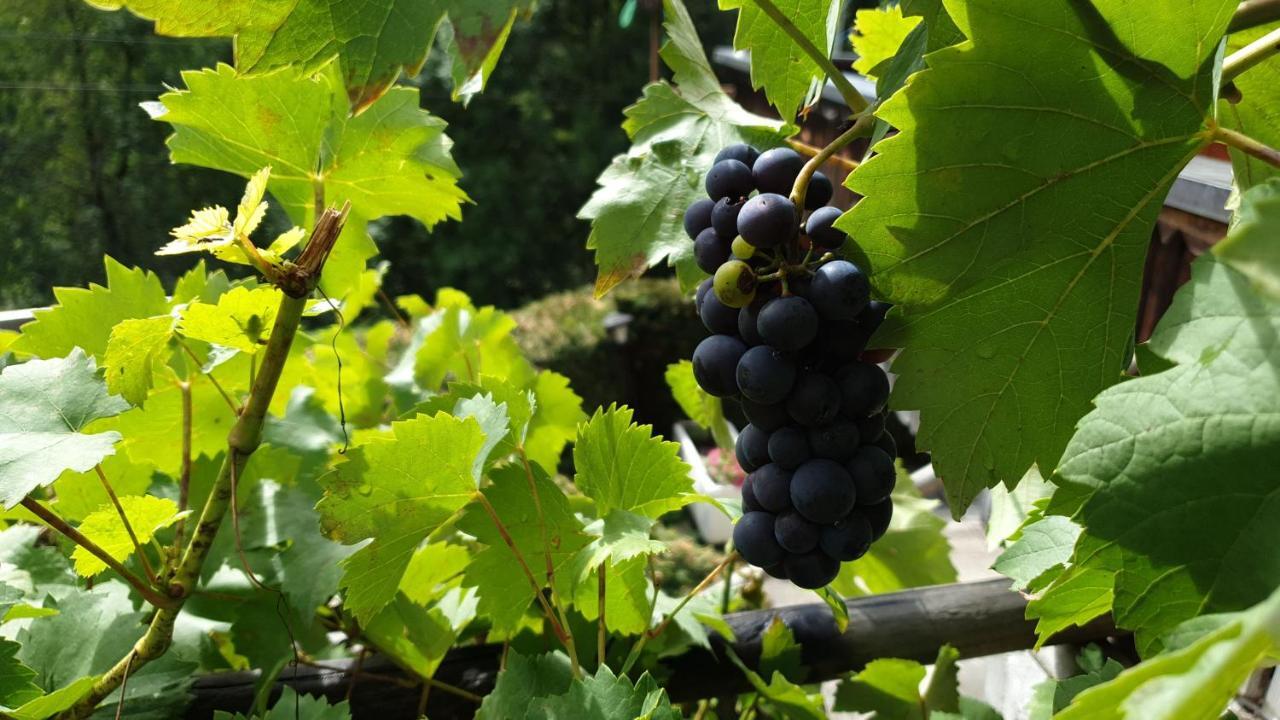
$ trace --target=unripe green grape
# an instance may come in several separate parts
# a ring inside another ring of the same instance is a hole
[[[724,304],[730,307],[740,308],[745,306],[754,299],[757,281],[754,271],[746,262],[739,260],[730,260],[719,267],[714,275],[713,288],[718,299]]]
[[[756,253],[756,248],[747,242],[740,236],[738,236],[732,241],[731,248],[732,255],[736,258],[743,260],[750,259]]]

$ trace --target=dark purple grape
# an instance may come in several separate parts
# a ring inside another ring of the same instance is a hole
[[[706,328],[713,334],[735,335],[738,329],[738,309],[729,307],[719,300],[715,293],[711,292],[706,295],[699,307],[699,316]]]
[[[766,343],[785,351],[796,351],[810,344],[817,335],[820,321],[816,312],[808,301],[799,296],[776,297],[768,302],[760,310],[757,322],[757,330]]]
[[[757,403],[746,398],[741,398],[741,404],[744,414],[750,423],[767,432],[773,432],[790,422],[790,418],[783,403],[768,405]]]
[[[833,186],[831,181],[822,171],[816,171],[811,178],[806,190],[805,207],[808,211],[820,208],[830,201],[833,194]]]
[[[743,505],[743,513],[763,510],[763,508],[759,503],[754,494],[752,478],[749,474],[744,480],[741,490],[741,494]]]
[[[796,236],[798,229],[795,207],[787,197],[778,194],[764,193],[747,200],[737,216],[737,232],[749,243],[758,248],[771,248],[791,240]]]
[[[885,431],[879,438],[872,443],[873,446],[878,447],[892,458],[896,458],[898,454],[896,441],[891,433]]]
[[[763,431],[753,425],[748,424],[737,436],[735,444],[735,453],[739,463],[745,472],[749,473],[769,463],[770,459],[769,448],[770,434]]]
[[[782,401],[792,389],[796,375],[796,366],[794,360],[781,351],[766,345],[761,345],[748,349],[740,359],[736,375],[738,388],[744,397],[757,403],[769,405]]]
[[[777,579],[783,580],[787,580],[788,577],[785,566],[785,558],[784,561],[774,565],[762,568],[766,574]]]
[[[791,426],[778,429],[768,436],[768,456],[771,461],[786,469],[795,469],[811,456],[806,433],[799,428]]]
[[[733,537],[734,546],[744,559],[753,565],[760,567],[772,566],[786,559],[786,553],[777,542],[774,531],[775,519],[773,515],[763,512],[750,512],[743,515],[734,528]]]
[[[764,341],[757,328],[759,312],[762,305],[759,296],[749,304],[740,310],[738,317],[738,334],[748,346],[763,345]]]
[[[813,551],[800,555],[787,555],[784,564],[789,580],[794,584],[802,588],[815,590],[824,587],[834,580],[839,573],[840,563],[819,551]]]
[[[712,278],[705,278],[697,287],[695,297],[695,309],[700,310],[701,304],[704,298],[711,289],[712,287]]]
[[[745,199],[739,198],[737,199],[726,197],[717,201],[711,215],[713,228],[721,237],[734,238],[738,236],[737,225],[738,215],[745,203]]]
[[[809,299],[822,317],[829,320],[854,320],[867,306],[870,300],[870,284],[865,274],[854,264],[845,260],[835,260],[819,266],[813,276]]]
[[[713,165],[723,160],[730,159],[738,160],[748,166],[753,166],[756,160],[759,156],[759,151],[749,145],[742,143],[727,146],[720,150],[715,157],[713,161]]]
[[[868,521],[872,532],[872,542],[879,540],[886,532],[891,522],[893,511],[892,497],[873,505],[859,505],[852,514],[861,516]]]
[[[816,246],[833,250],[839,248],[847,238],[846,234],[832,225],[842,215],[842,211],[834,207],[820,207],[812,212],[807,220],[805,227],[805,233]]]
[[[790,511],[779,514],[775,519],[774,530],[776,539],[782,548],[791,553],[806,553],[817,547],[820,536],[820,528],[807,520],[794,511]]]
[[[692,360],[694,376],[699,386],[713,396],[722,397],[732,396],[737,391],[736,380],[736,368],[747,347],[735,337],[721,334],[710,336],[701,341],[693,353]]]
[[[772,512],[783,512],[791,507],[790,491],[792,479],[792,473],[774,464],[770,463],[752,472],[753,492],[759,505]]]
[[[791,503],[807,520],[822,525],[834,523],[846,516],[853,507],[856,499],[855,487],[846,470],[839,463],[824,459],[813,459],[800,466],[792,475],[790,486]]]
[[[871,445],[865,445],[859,448],[846,467],[853,480],[856,491],[857,503],[864,505],[873,505],[889,498],[895,485],[896,475],[893,459],[879,448]]]
[[[848,418],[857,420],[879,412],[883,409],[888,398],[890,389],[887,376],[878,366],[867,363],[853,363],[842,368],[835,376],[840,387],[842,402],[842,412]]]
[[[711,226],[711,214],[715,203],[709,199],[699,199],[690,204],[684,214],[683,223],[685,231],[691,239],[696,238],[699,233]]]
[[[753,164],[752,168],[755,186],[762,193],[773,193],[786,195],[790,193],[797,177],[806,163],[805,158],[791,148],[779,147],[762,152]]]
[[[740,161],[732,159],[726,159],[714,164],[707,174],[705,180],[705,188],[708,195],[712,200],[719,200],[726,197],[735,199],[745,197],[755,190],[751,168]]]
[[[856,512],[836,525],[822,527],[820,537],[820,547],[825,554],[834,559],[843,562],[853,561],[864,555],[872,544],[872,528],[866,518]]]
[[[843,463],[852,458],[857,449],[860,439],[860,435],[857,427],[853,422],[845,421],[836,421],[835,423],[809,430],[809,445],[814,457],[824,458]]]
[[[841,410],[841,387],[827,375],[811,372],[803,375],[795,383],[787,399],[787,411],[794,421],[806,427],[815,427],[825,425],[833,421]]]
[[[727,240],[721,236],[712,228],[707,228],[699,233],[694,242],[694,255],[696,263],[703,272],[714,275],[715,271],[731,257],[731,240]]]

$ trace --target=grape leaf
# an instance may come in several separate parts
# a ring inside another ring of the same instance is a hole
[[[331,706],[326,698],[307,695],[298,695],[292,687],[284,685],[274,706],[259,720],[350,720],[351,714],[348,702],[344,700]],[[213,716],[215,720],[249,720],[243,715],[238,713],[233,715],[224,711],[216,711]]]
[[[304,0],[266,3],[244,0],[220,4],[216,12],[173,0],[88,0],[91,4],[108,9],[126,7],[139,16],[155,21],[157,34],[185,37],[235,36],[236,65],[244,73],[258,73],[292,65],[313,73],[335,59],[352,106],[358,111],[369,106],[390,89],[402,71],[415,76],[426,61],[429,50],[436,41],[450,60],[454,98],[467,100],[483,88],[498,59],[517,14],[532,7],[530,0],[379,0],[375,2],[352,2],[348,0]]]
[[[179,331],[186,337],[252,354],[256,353],[265,343],[275,319],[283,293],[274,287],[265,286],[254,288],[236,287],[219,297],[216,304],[193,302],[182,311],[178,325]]]
[[[32,681],[36,676],[36,672],[25,665],[14,656],[20,649],[20,644],[8,639],[0,639],[0,708],[15,708],[39,697],[44,694],[43,690]]]
[[[107,348],[112,328],[122,320],[148,317],[167,313],[169,308],[164,289],[156,275],[138,268],[128,268],[108,256],[104,260],[107,286],[91,283],[88,288],[62,287],[53,288],[57,306],[33,311],[34,320],[22,326],[22,335],[11,345],[11,350],[44,358],[64,357],[78,347],[100,361]]]
[[[837,222],[862,248],[854,254],[873,268],[876,291],[897,306],[877,336],[877,343],[908,348],[895,362],[894,407],[921,410],[920,444],[930,449],[955,517],[961,516],[979,490],[1002,483],[1013,487],[1032,463],[1052,469],[1096,393],[1119,380],[1134,321],[1145,253],[1160,204],[1180,168],[1208,142],[1214,50],[1235,4],[1226,0],[1177,7],[1155,0],[1008,2],[945,3],[969,41],[927,55],[928,69],[919,73],[876,113],[902,132],[877,144],[878,154],[851,175],[848,187],[866,197]],[[1100,209],[1064,215],[1063,207]]]
[[[1245,134],[1271,147],[1280,147],[1280,69],[1275,62],[1263,62],[1236,77],[1232,82],[1243,97],[1239,102],[1219,101],[1219,117],[1222,124]],[[1280,175],[1280,170],[1233,147],[1228,146],[1236,184],[1243,192]],[[1231,33],[1226,37],[1225,52],[1229,55],[1280,27],[1280,21],[1271,24]]]
[[[379,651],[389,654],[401,665],[424,677],[431,677],[457,638],[458,631],[462,628],[453,624],[440,609],[423,607],[412,602],[400,594],[394,601],[385,607],[370,621],[362,627],[362,633],[375,644]],[[461,625],[466,625],[467,617]]]
[[[535,503],[531,493],[530,480],[521,464],[500,467],[491,473],[492,484],[483,492],[538,583],[546,584],[546,556],[549,552],[556,577],[556,591],[564,597],[571,596],[575,578],[572,572],[574,557],[591,540],[583,531],[581,522],[574,514],[563,491],[537,466],[530,467],[539,500]],[[501,636],[513,634],[520,626],[521,618],[535,598],[525,567],[507,545],[489,514],[481,507],[473,505],[458,523],[459,528],[483,542],[487,546],[474,555],[466,570],[464,585],[477,588],[479,599],[478,613],[491,620],[494,634]]]
[[[119,502],[134,531],[138,543],[144,545],[150,541],[157,531],[170,526],[190,513],[190,510],[180,513],[172,500],[150,496],[120,496]],[[89,514],[80,525],[78,530],[116,560],[122,562],[134,553],[134,545],[115,507],[109,503]],[[91,577],[107,569],[107,565],[83,547],[77,546],[72,555],[76,572],[85,577]]]
[[[28,701],[20,707],[8,711],[7,715],[14,720],[45,720],[72,706],[89,691],[98,679],[95,675],[76,679],[67,685],[40,697]]]
[[[142,406],[153,385],[156,366],[172,337],[174,322],[170,315],[162,315],[153,317],[128,319],[121,322],[112,329],[104,354],[103,364],[104,374],[108,390],[123,397],[132,405]]]
[[[1077,663],[1083,672],[1077,675],[1061,679],[1051,677],[1036,685],[1027,707],[1028,720],[1050,720],[1054,714],[1064,709],[1076,695],[1087,689],[1114,679],[1125,668],[1112,658],[1104,658],[1096,645],[1090,645],[1083,650]]]
[[[570,662],[563,653],[557,652],[540,655],[526,655],[513,648],[508,654],[505,667],[498,675],[493,691],[484,697],[477,715],[477,720],[526,720],[533,699],[561,695],[568,691],[572,678]]]
[[[571,682],[567,691],[560,695],[537,699],[532,703],[527,717],[551,720],[617,720],[642,717],[648,720],[677,720],[682,714],[672,707],[664,689],[646,672],[633,683],[628,677],[616,677],[607,665],[600,665],[595,674]]]
[[[297,225],[315,216],[317,194],[332,206],[350,200],[353,209],[336,247],[325,266],[324,290],[337,301],[358,282],[366,260],[377,252],[366,232],[367,222],[385,215],[410,215],[429,227],[446,218],[460,218],[460,204],[468,199],[456,184],[460,171],[450,156],[451,141],[444,134],[444,122],[419,108],[418,91],[408,88],[393,88],[357,117],[348,117],[339,71],[330,65],[311,77],[294,67],[263,75],[239,76],[230,66],[220,65],[216,68],[182,73],[187,89],[165,93],[152,111],[157,120],[171,124],[174,131],[168,142],[172,160],[249,177],[265,166],[273,167],[268,188]],[[274,130],[287,125],[287,134]]]
[[[345,560],[342,585],[346,590],[345,607],[358,618],[367,619],[392,600],[415,548],[438,526],[472,499],[480,479],[473,474],[473,466],[486,438],[475,419],[460,419],[441,414],[392,423],[393,437],[354,447],[333,471],[319,479],[326,492],[318,504],[322,530],[333,539],[349,544],[368,539],[373,540]]]
[[[901,5],[906,16],[912,16],[921,17],[927,30],[927,45],[926,52],[931,52],[940,48],[956,44],[964,40],[964,36],[951,18],[943,4],[943,0],[902,0]]]
[[[575,437],[579,425],[588,419],[582,408],[583,399],[570,388],[568,378],[558,373],[542,369],[535,378],[532,387],[535,403],[534,414],[529,424],[524,443],[525,452],[530,460],[544,467],[556,467],[567,443]]]
[[[855,12],[856,20],[854,30],[850,37],[851,45],[860,58],[852,64],[854,70],[874,80],[873,69],[882,63],[895,57],[906,38],[922,20],[916,16],[904,16],[902,8],[896,5],[887,7],[860,9]]]
[[[128,409],[128,404],[118,396],[110,395],[97,373],[93,359],[76,348],[66,358],[33,361],[5,368],[0,374],[0,500],[6,508],[12,508],[34,489],[53,483],[64,470],[87,471],[115,451],[114,446],[121,436],[116,432],[84,433],[85,426],[96,419],[114,416]]]
[[[593,223],[586,247],[595,251],[595,261],[599,269],[594,292],[598,298],[629,277],[636,277],[665,259],[676,268],[682,287],[691,290],[704,275],[694,263],[692,243],[684,232],[682,216],[688,204],[704,195],[702,179],[720,148],[738,142],[750,142],[761,148],[780,144],[795,128],[746,111],[725,94],[704,52],[682,0],[664,0],[667,41],[659,53],[674,73],[674,84],[663,81],[647,85],[640,100],[626,109],[623,127],[633,144],[627,154],[617,156],[597,180],[599,187],[577,215]]]
[[[1082,691],[1066,709],[1054,717],[1060,720],[1120,720],[1127,718],[1194,720],[1213,720],[1219,717],[1240,686],[1254,669],[1272,661],[1280,650],[1280,591],[1275,591],[1269,598],[1240,615],[1232,622],[1182,649],[1155,657],[1126,670],[1110,681]]]
[[[515,321],[508,315],[491,306],[476,308],[465,297],[440,308],[420,321],[414,337],[421,333],[421,342],[412,355],[415,381],[419,387],[430,390],[438,389],[449,376],[476,382],[483,373],[522,385],[532,378],[533,370],[523,356],[511,333],[515,328]]]
[[[767,98],[783,118],[794,118],[798,110],[806,107],[816,99],[825,75],[821,67],[791,39],[789,35],[752,0],[719,0],[721,10],[738,9],[738,20],[733,42],[734,49],[750,51],[750,73],[753,90],[763,89]],[[811,41],[820,52],[829,53],[833,43],[841,4],[830,0],[782,0],[774,3],[799,32]]]
[[[1027,590],[1034,581],[1052,569],[1066,564],[1070,558],[1072,550],[1080,533],[1080,527],[1067,518],[1060,516],[1049,516],[1026,526],[1022,531],[1020,538],[1001,554],[993,566],[996,571],[1012,579],[1016,589]]]
[[[304,471],[309,473],[323,467],[328,457],[330,449],[343,440],[342,428],[337,419],[327,412],[316,397],[316,389],[304,386],[295,386],[290,393],[283,416],[271,415],[265,420],[262,441],[273,446],[285,448],[302,458]]]
[[[1280,304],[1254,294],[1246,278],[1208,254],[1193,263],[1191,281],[1179,290],[1148,344],[1154,353],[1176,365],[1163,372],[1130,380],[1100,394],[1067,449],[1055,483],[1088,495],[1074,518],[1083,528],[1071,558],[1072,570],[1113,576],[1115,620],[1119,626],[1136,630],[1139,648],[1147,653],[1158,646],[1157,636],[1196,614],[1240,610],[1266,598],[1280,583],[1280,557],[1252,550],[1280,542],[1280,488],[1275,471],[1280,455]],[[1040,610],[1055,610],[1074,573],[1068,571],[1033,604]]]
[[[653,586],[646,572],[647,560],[643,557],[633,557],[626,560],[610,563],[603,566],[606,580],[605,593],[605,626],[612,632],[627,635],[637,635],[647,630],[652,622],[653,600]],[[603,568],[586,564],[584,555],[579,555],[575,562],[574,573],[577,578],[574,606],[589,622],[599,618],[599,574]]]
[[[922,720],[926,717],[919,688],[926,675],[925,667],[916,661],[893,658],[884,658],[872,661],[853,677],[841,683],[837,689],[834,706],[835,711],[850,712],[874,712],[877,718],[901,720]]]
[[[666,512],[680,508],[691,501],[692,481],[689,468],[679,457],[679,444],[653,436],[652,426],[632,424],[633,410],[613,404],[607,410],[598,409],[591,419],[580,428],[574,448],[575,482],[582,493],[595,501],[598,513],[606,517],[614,508],[654,518]]]
[[[732,649],[726,648],[727,656],[742,671],[756,691],[771,704],[775,705],[783,717],[793,720],[826,720],[828,716],[825,707],[825,702],[820,694],[810,696],[804,688],[791,682],[781,672],[774,672],[769,683],[765,683],[760,675],[746,666]]]
[[[1272,300],[1280,300],[1280,243],[1276,243],[1276,227],[1280,225],[1280,177],[1274,177],[1263,183],[1256,184],[1243,193],[1226,237],[1212,247],[1214,254],[1248,277],[1258,291],[1269,295]]]

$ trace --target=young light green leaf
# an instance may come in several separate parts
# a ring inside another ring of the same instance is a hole
[[[1073,566],[1058,575],[1041,595],[1032,599],[1026,613],[1027,619],[1037,619],[1036,631],[1041,643],[1053,635],[1072,626],[1081,626],[1111,610],[1114,602],[1115,573],[1111,571]]]
[[[345,461],[319,481],[326,491],[318,506],[322,530],[333,539],[349,544],[372,538],[372,542],[345,560],[342,584],[346,591],[345,607],[358,618],[367,619],[392,600],[416,546],[437,527],[471,500],[479,483],[472,470],[486,438],[475,419],[458,419],[442,413],[432,416],[421,416],[409,421],[392,423],[393,438],[373,441],[350,450]]]
[[[344,700],[331,706],[326,698],[307,695],[298,695],[292,687],[284,685],[274,707],[258,720],[350,720],[351,714],[348,702]],[[238,713],[233,715],[224,711],[215,711],[213,720],[249,720],[243,715]]]
[[[1065,565],[1069,560],[1076,541],[1080,533],[1080,527],[1067,518],[1059,516],[1050,516],[1024,527],[1020,538],[1001,554],[993,566],[996,571],[1012,579],[1016,589],[1027,590],[1035,580],[1054,568]]]
[[[1280,147],[1280,119],[1274,111],[1280,102],[1280,67],[1274,62],[1263,62],[1236,77],[1232,83],[1238,91],[1238,97],[1218,101],[1218,117],[1223,126],[1236,130],[1271,147]],[[1251,156],[1238,149],[1227,146],[1234,172],[1234,182],[1243,192],[1280,175],[1280,170],[1260,159]],[[1225,40],[1225,53],[1228,55],[1280,28],[1280,22],[1273,23],[1228,34]]]
[[[921,21],[919,16],[904,16],[902,7],[896,5],[885,7],[861,9],[856,11],[854,30],[850,36],[850,41],[859,58],[852,65],[855,71],[874,79],[873,69],[882,63],[895,57],[904,40]]]
[[[958,667],[959,652],[951,645],[943,645],[939,650],[930,678],[923,695],[923,703],[930,713],[941,712],[961,712],[959,689]]]
[[[1193,615],[1242,609],[1265,598],[1280,580],[1280,556],[1252,550],[1280,542],[1280,491],[1275,474],[1280,448],[1280,303],[1255,294],[1247,278],[1208,254],[1193,263],[1191,281],[1180,289],[1148,344],[1153,352],[1176,365],[1169,370],[1125,382],[1097,396],[1096,409],[1084,418],[1065,453],[1056,482],[1088,496],[1074,518],[1083,528],[1071,560],[1073,568],[1111,576],[1114,588],[1114,617],[1119,626],[1136,630],[1140,649],[1147,654],[1158,646],[1157,637]],[[1054,582],[1035,605],[1043,612],[1052,610],[1068,579]]]
[[[134,531],[138,544],[146,545],[156,533],[190,514],[190,511],[180,512],[172,500],[151,496],[119,496],[119,502]],[[89,514],[77,529],[116,560],[122,562],[134,554],[135,547],[115,507],[108,504]],[[76,547],[72,555],[76,572],[85,577],[91,577],[107,569],[106,564],[83,547]]]
[[[650,628],[654,609],[652,583],[646,571],[648,561],[643,557],[635,557],[603,566],[606,581],[605,592],[605,622],[607,630],[624,635],[638,635]],[[585,565],[584,556],[580,554],[575,563],[574,571],[578,579],[573,599],[574,607],[589,621],[595,621],[599,616],[599,575],[602,567]]]
[[[624,111],[627,119],[622,126],[633,143],[628,154],[617,156],[597,181],[600,186],[577,215],[593,224],[586,248],[594,250],[598,274],[594,291],[598,298],[628,278],[636,277],[664,260],[676,267],[682,286],[691,291],[703,275],[694,262],[692,246],[683,230],[682,217],[687,205],[704,195],[702,179],[720,148],[738,142],[750,142],[761,148],[780,144],[793,128],[777,121],[747,112],[724,92],[704,52],[686,8],[681,0],[664,0],[664,15],[668,40],[659,53],[674,73],[673,84],[663,81],[646,86],[642,98]]]
[[[616,509],[655,518],[666,512],[681,508],[690,501],[686,495],[692,491],[692,482],[687,465],[679,459],[679,445],[654,436],[651,426],[632,424],[633,411],[628,408],[611,405],[607,410],[601,409],[580,429],[574,448],[575,482],[580,490],[594,501],[600,514],[605,515]]]
[[[571,667],[567,656],[560,652],[537,655],[526,655],[513,648],[508,654],[505,668],[499,673],[493,691],[485,696],[477,714],[477,720],[525,720],[535,699],[553,697],[566,693],[572,681]]]
[[[53,483],[64,470],[80,472],[89,470],[115,451],[114,446],[121,436],[116,432],[84,433],[85,426],[94,420],[114,416],[128,409],[128,404],[121,398],[109,394],[105,384],[97,374],[94,361],[77,348],[65,358],[33,361],[0,370],[0,500],[6,508],[12,508],[34,489]]]
[[[525,452],[530,460],[544,467],[556,467],[565,447],[576,435],[578,426],[588,419],[582,408],[583,399],[570,388],[568,377],[551,371],[543,370],[538,372],[533,382],[535,409],[524,442]]]
[[[1213,53],[1236,3],[1230,0],[1175,7],[1158,0],[1107,0],[1090,4],[1060,0],[1012,5],[998,0],[945,3],[969,41],[928,55],[928,67],[879,109],[878,115],[902,131],[877,145],[878,154],[850,176],[849,188],[866,196],[837,223],[858,241],[860,261],[870,265],[879,295],[897,305],[876,339],[888,346],[910,348],[895,360],[894,407],[921,410],[919,442],[930,450],[957,518],[980,490],[1002,482],[1013,487],[1032,463],[1052,469],[1093,396],[1119,379],[1132,330],[1150,229],[1167,190],[1183,165],[1209,142]],[[1114,212],[1082,213],[1063,223],[1062,206],[1114,208]],[[1090,68],[1086,82],[1058,70],[1066,66]],[[1157,122],[1140,109],[1160,105]],[[1127,28],[1120,38],[1106,28]],[[1035,35],[1034,48],[1021,40]]]
[[[1280,647],[1280,591],[1276,591],[1267,599],[1239,616],[1236,620],[1182,649],[1155,657],[1125,671],[1109,681],[1080,692],[1064,711],[1055,716],[1058,720],[1122,720],[1126,718],[1149,720],[1213,720],[1218,718],[1239,687],[1254,669],[1273,660]]]
[[[475,383],[485,374],[507,380],[518,386],[525,386],[533,378],[533,369],[525,359],[511,334],[516,322],[508,315],[491,306],[475,308],[464,295],[453,299],[419,321],[410,345],[412,352],[405,355],[412,363],[414,380],[420,388],[435,392],[449,376]]]
[[[649,517],[616,509],[586,526],[585,531],[594,537],[590,545],[584,549],[580,564],[585,572],[605,562],[616,563],[637,557],[659,554],[667,549],[666,543],[649,538],[655,520]]]
[[[787,33],[752,0],[719,0],[721,10],[738,9],[738,21],[733,43],[735,49],[751,51],[751,81],[754,89],[763,89],[770,102],[784,119],[794,118],[798,111],[814,100],[825,76],[821,67],[791,39]],[[820,52],[829,53],[833,43],[841,4],[830,0],[782,0],[774,3],[778,9]]]
[[[215,305],[198,302],[191,303],[182,311],[178,324],[178,331],[186,337],[254,354],[265,345],[275,319],[283,293],[275,287],[264,286],[251,289],[237,287],[222,295]]]
[[[142,406],[154,382],[155,367],[173,335],[174,319],[168,315],[147,318],[127,319],[112,328],[103,359],[103,368],[108,391],[123,396],[131,405]]]
[[[124,319],[149,317],[168,313],[169,308],[164,289],[156,275],[140,269],[126,267],[108,256],[104,258],[106,279],[106,287],[92,282],[88,288],[54,287],[57,304],[52,308],[34,310],[35,320],[22,326],[22,335],[11,345],[11,350],[44,358],[64,357],[78,347],[100,361],[107,348],[112,328]]]
[[[1243,193],[1226,237],[1213,246],[1214,254],[1250,279],[1256,289],[1274,300],[1280,300],[1280,243],[1276,242],[1276,228],[1280,223],[1280,177],[1273,177],[1265,182],[1257,184]]]
[[[431,677],[457,638],[460,627],[455,627],[439,608],[419,606],[401,594],[362,627],[362,631],[378,649],[394,658],[398,664],[424,677]]]

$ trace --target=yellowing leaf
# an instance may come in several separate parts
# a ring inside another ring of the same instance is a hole
[[[178,512],[176,504],[172,500],[150,496],[123,496],[119,500],[140,544],[148,543],[156,532],[171,525],[191,512]],[[79,531],[108,553],[114,559],[122,562],[133,554],[134,546],[115,507],[108,503],[86,517],[79,527]],[[90,577],[106,569],[106,564],[83,547],[77,547],[72,554],[76,572],[85,577]]]
[[[252,175],[246,185],[244,194],[237,209],[237,214],[233,226],[233,233],[237,235],[250,236],[261,222],[265,215],[267,208],[264,198],[271,171],[270,166],[266,166]]]
[[[870,78],[875,78],[871,71],[880,63],[893,57],[908,34],[922,20],[918,16],[904,17],[901,6],[893,6],[857,10],[854,31],[850,36],[851,43],[859,58],[852,64],[854,70]]]
[[[237,287],[221,296],[216,305],[198,302],[190,304],[182,312],[179,322],[179,332],[187,337],[253,354],[265,343],[275,319],[282,293],[274,287],[261,287],[252,289]]]

